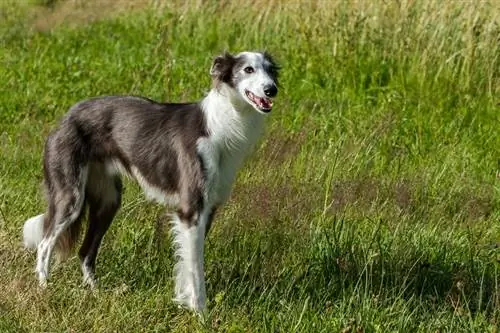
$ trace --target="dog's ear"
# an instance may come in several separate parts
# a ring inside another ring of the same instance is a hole
[[[264,57],[267,61],[269,65],[269,66],[268,70],[277,85],[279,85],[278,79],[279,77],[279,71],[281,68],[277,63],[272,55],[266,51],[263,52]]]
[[[230,83],[232,76],[232,70],[236,60],[232,55],[225,51],[223,54],[216,57],[213,61],[212,66],[210,70],[210,74],[214,80],[221,81],[226,83]]]

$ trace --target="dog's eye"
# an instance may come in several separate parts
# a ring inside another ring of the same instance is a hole
[[[244,71],[249,74],[254,73],[254,71],[255,71],[253,67],[249,66],[248,66],[244,68]]]

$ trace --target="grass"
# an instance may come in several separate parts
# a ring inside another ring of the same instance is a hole
[[[84,3],[60,0],[27,3],[10,1],[0,4],[0,113],[0,332],[45,331],[318,332],[497,332],[500,321],[500,135],[498,131],[500,84],[500,7],[494,1],[476,3],[420,1],[411,2],[259,1],[252,3],[203,1],[188,3],[105,1]],[[264,139],[239,175],[230,201],[218,216],[207,245],[206,272],[210,311],[204,321],[172,304],[172,254],[161,208],[146,201],[135,184],[127,182],[123,208],[105,238],[97,268],[101,288],[96,295],[82,288],[77,258],[55,265],[48,291],[39,291],[33,272],[34,254],[22,250],[20,232],[24,220],[45,210],[40,188],[42,151],[45,137],[72,103],[90,96],[109,94],[137,94],[160,100],[180,101],[200,99],[210,86],[208,71],[212,57],[223,50],[268,49],[282,64],[281,90]]]

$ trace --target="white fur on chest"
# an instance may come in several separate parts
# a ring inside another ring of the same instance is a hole
[[[245,158],[249,153],[262,133],[264,117],[247,105],[235,106],[231,101],[231,96],[225,95],[231,93],[227,90],[223,91],[211,90],[201,104],[205,116],[207,128],[209,135],[198,140],[197,145],[198,152],[202,158],[207,178],[205,186],[206,198],[215,204],[222,204],[227,200],[237,172]],[[238,110],[234,107],[242,108]]]

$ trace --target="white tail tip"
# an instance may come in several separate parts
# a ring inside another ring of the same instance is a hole
[[[40,215],[33,217],[29,219],[24,223],[23,232],[23,241],[25,248],[32,249],[36,248],[43,238],[44,214],[40,214]]]

